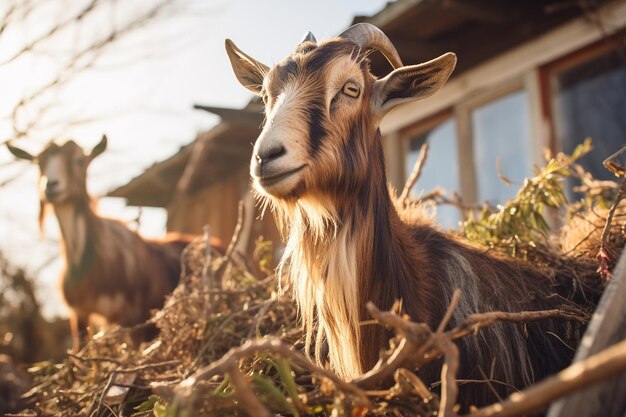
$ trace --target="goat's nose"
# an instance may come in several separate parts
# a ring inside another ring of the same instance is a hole
[[[58,180],[48,180],[46,183],[46,191],[51,191],[55,189],[58,186],[59,182]]]
[[[274,160],[279,158],[285,154],[286,150],[284,146],[280,144],[277,144],[272,146],[265,149],[259,150],[255,157],[259,165],[266,164]]]

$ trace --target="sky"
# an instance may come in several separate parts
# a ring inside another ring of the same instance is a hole
[[[213,126],[219,120],[210,114],[192,109],[193,104],[241,107],[252,97],[234,78],[224,50],[224,38],[231,38],[244,51],[268,65],[283,59],[310,29],[318,40],[333,36],[349,25],[354,15],[371,15],[384,7],[386,0],[319,0],[315,2],[267,0],[177,0],[175,9],[123,37],[99,56],[92,67],[82,72],[61,88],[41,97],[48,110],[37,118],[40,127],[14,143],[36,155],[50,139],[73,139],[86,149],[91,149],[105,132],[109,140],[109,149],[91,164],[88,179],[88,187],[92,195],[98,197],[130,180],[151,165],[172,155],[182,146],[193,141],[197,133]],[[158,0],[143,0],[139,2],[112,2],[116,7],[103,7],[90,20],[55,34],[51,40],[8,64],[1,64],[30,39],[34,39],[54,23],[66,18],[89,2],[85,0],[44,0],[27,20],[8,27],[0,36],[0,143],[14,136],[10,115],[16,103],[53,77],[64,57],[154,4]],[[58,226],[53,216],[48,217],[43,235],[39,233],[37,223],[38,209],[37,168],[28,163],[11,163],[12,157],[3,145],[0,149],[0,183],[16,178],[0,190],[0,248],[15,265],[23,267],[36,276],[45,316],[68,315],[57,288],[60,271]],[[137,216],[137,208],[125,208],[123,199],[101,198],[98,209],[102,215],[130,221]],[[143,210],[141,232],[148,236],[157,236],[165,232],[165,213],[159,209]],[[0,17],[7,11],[7,4],[0,6]]]

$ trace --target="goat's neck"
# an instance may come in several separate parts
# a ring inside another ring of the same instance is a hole
[[[303,198],[292,215],[292,226],[282,266],[288,268],[287,272],[293,283],[295,293],[309,337],[317,320],[318,330],[316,347],[320,349],[322,339],[327,338],[331,349],[329,353],[332,366],[345,377],[350,377],[363,370],[361,352],[361,321],[366,318],[365,303],[371,300],[381,308],[389,308],[388,296],[381,300],[380,295],[384,293],[396,294],[393,283],[384,282],[385,277],[396,276],[397,269],[406,248],[398,244],[394,232],[394,223],[398,217],[387,188],[382,147],[376,142],[376,148],[371,155],[370,174],[364,184],[350,196],[338,197],[312,203]],[[390,285],[390,288],[379,291],[380,285]],[[319,212],[325,213],[323,219],[319,219]],[[321,351],[315,354],[321,360]],[[319,232],[319,227],[324,227],[325,231]]]
[[[55,214],[60,227],[66,262],[67,274],[67,279],[70,280],[80,278],[87,268],[92,264],[94,259],[93,246],[95,241],[94,230],[94,224],[98,219],[90,205],[90,201],[86,199],[80,199],[78,200],[65,202],[53,205]]]

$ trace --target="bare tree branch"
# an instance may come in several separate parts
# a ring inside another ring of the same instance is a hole
[[[52,108],[52,102],[42,103],[27,120],[23,120],[23,110],[28,107],[34,108],[36,103],[45,94],[61,88],[85,70],[92,68],[103,53],[120,39],[132,32],[148,24],[161,15],[164,10],[177,0],[161,0],[144,12],[135,17],[119,28],[112,27],[108,33],[76,51],[66,58],[58,72],[48,81],[20,99],[13,109],[9,117],[12,122],[15,138],[20,138],[25,136],[33,129],[40,124],[43,118]],[[13,61],[20,55],[33,50],[35,46],[52,37],[55,33],[71,24],[75,25],[86,19],[98,10],[97,5],[104,0],[91,0],[91,2],[75,16],[54,26],[45,34],[25,46],[14,55],[0,65],[5,65]]]
[[[4,32],[9,25],[10,22],[14,14],[17,12],[18,8],[19,2],[13,2],[9,7],[7,11],[0,21],[0,36]]]
[[[16,52],[9,58],[4,61],[0,62],[0,67],[9,64],[25,54],[26,53],[31,51],[38,45],[43,42],[48,40],[57,33],[67,27],[78,23],[92,12],[100,0],[91,0],[89,4],[76,15],[56,24],[43,34],[23,46],[20,50]]]

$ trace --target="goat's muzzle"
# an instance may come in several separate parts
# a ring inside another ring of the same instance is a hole
[[[289,170],[284,171],[277,173],[273,173],[269,175],[265,175],[258,178],[260,185],[265,188],[270,187],[277,184],[286,179],[299,172],[306,167],[305,165]]]
[[[60,186],[60,182],[57,180],[47,180],[45,183],[45,187],[43,191],[46,201],[53,203],[57,202],[63,194],[63,191]]]
[[[258,189],[268,194],[279,197],[290,194],[293,189],[300,181],[299,174],[306,166],[306,164],[299,164],[289,160],[286,156],[287,152],[283,146],[278,145],[263,149],[253,155],[250,168],[250,173]]]

